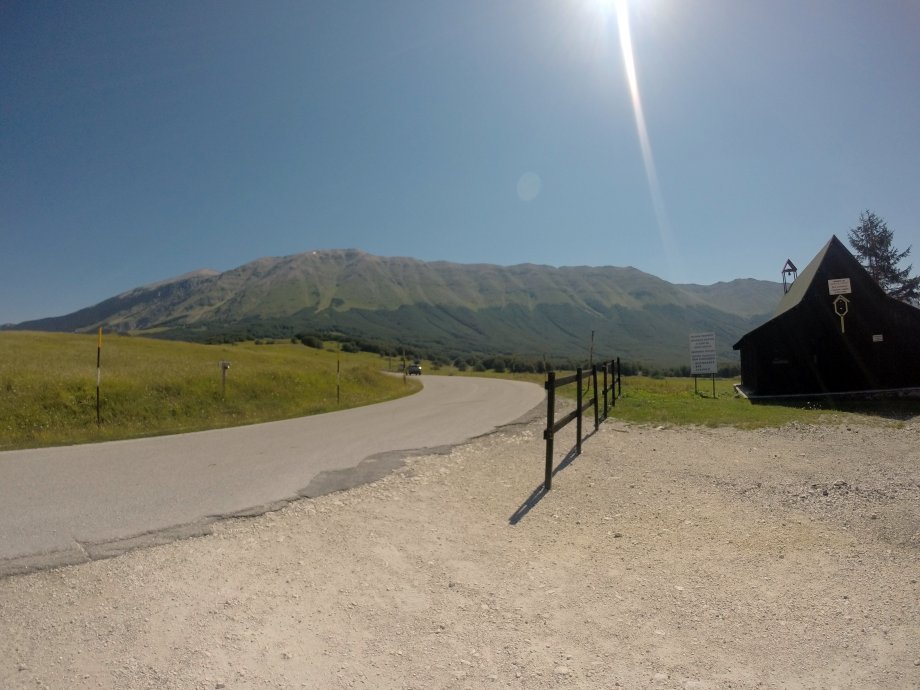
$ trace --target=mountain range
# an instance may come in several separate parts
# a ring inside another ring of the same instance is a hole
[[[673,284],[631,267],[556,267],[528,264],[509,266],[466,264],[375,256],[355,249],[314,251],[278,258],[262,258],[224,272],[203,270],[131,290],[70,314],[4,326],[24,330],[92,331],[101,326],[112,330],[179,339],[210,342],[259,337],[288,337],[299,334],[346,338],[432,356],[469,353],[586,359],[593,331],[595,358],[611,356],[663,366],[680,366],[688,361],[688,334],[715,331],[720,360],[738,362],[730,347],[745,333],[770,318],[783,293],[780,283],[743,278],[711,285]]]

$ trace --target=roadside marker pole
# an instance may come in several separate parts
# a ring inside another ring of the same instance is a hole
[[[102,338],[102,327],[100,326],[98,330],[97,351],[97,365],[96,388],[96,408],[97,426],[101,426],[100,399],[101,373],[101,360]]]
[[[219,367],[221,371],[222,397],[226,397],[226,384],[227,372],[231,365],[231,362],[226,360],[219,360]]]

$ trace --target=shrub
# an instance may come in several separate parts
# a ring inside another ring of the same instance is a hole
[[[299,334],[295,337],[304,345],[316,349],[323,349],[324,345],[321,339],[314,335],[304,334]]]

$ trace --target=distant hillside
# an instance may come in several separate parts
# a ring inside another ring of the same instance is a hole
[[[712,285],[675,285],[633,268],[469,265],[374,256],[357,250],[308,252],[280,258],[263,258],[225,272],[201,271],[132,290],[68,315],[21,323],[14,329],[81,331],[105,328],[199,341],[300,334],[332,334],[435,354],[470,353],[585,358],[591,333],[595,331],[595,351],[599,357],[617,355],[626,359],[666,366],[686,364],[689,332],[715,331],[722,358],[738,361],[730,346],[743,334],[769,317],[782,295],[779,283],[746,279]]]

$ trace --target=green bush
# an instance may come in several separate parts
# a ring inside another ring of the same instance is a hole
[[[321,339],[314,335],[300,333],[295,337],[305,346],[321,350],[325,346]]]

